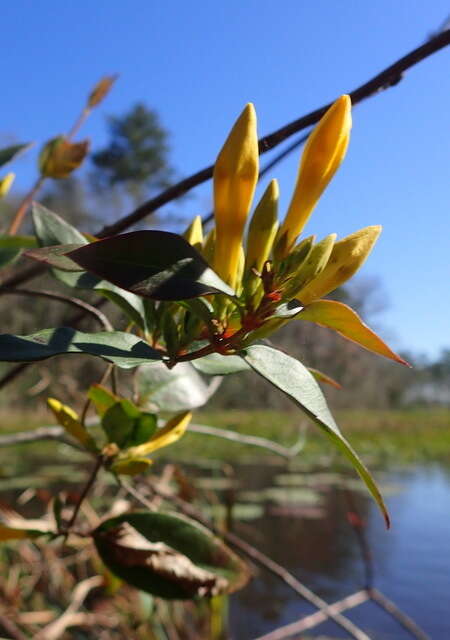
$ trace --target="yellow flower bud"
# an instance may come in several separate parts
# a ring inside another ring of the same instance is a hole
[[[49,141],[42,150],[39,157],[39,168],[43,176],[57,179],[66,178],[77,168],[81,165],[89,149],[89,141],[85,141],[78,143],[73,143],[69,141],[63,136],[59,136]]]
[[[261,273],[264,264],[269,257],[279,224],[278,223],[278,204],[279,190],[277,180],[272,180],[264,193],[253,214],[249,227],[247,243],[246,270],[254,268]]]
[[[5,197],[8,193],[13,183],[15,178],[15,174],[13,173],[9,173],[1,179],[0,180],[0,198],[1,198]]]
[[[214,226],[207,234],[203,242],[203,246],[201,252],[204,258],[208,264],[212,264],[214,258],[215,246],[216,234],[216,230]]]
[[[102,77],[99,82],[95,85],[90,94],[88,98],[87,105],[90,109],[96,106],[104,99],[111,89],[116,80],[117,80],[118,74],[114,74],[114,75]]]
[[[215,270],[227,283],[234,287],[236,280],[240,249],[245,224],[252,201],[259,171],[258,143],[256,125],[256,115],[253,105],[249,103],[236,122],[218,156],[214,169],[214,211],[216,226],[216,240],[214,262]]]
[[[348,236],[335,244],[325,269],[313,280],[298,292],[296,296],[299,300],[305,306],[329,293],[347,281],[362,266],[372,249],[381,232],[382,226],[377,225],[364,228]]]
[[[284,257],[289,251],[296,238],[303,229],[321,195],[329,183],[345,156],[349,140],[351,125],[351,101],[349,95],[343,95],[335,102],[322,118],[308,139],[301,160],[295,190],[284,221],[278,235],[279,240],[276,251],[279,257]]]
[[[299,292],[304,290],[304,288],[309,282],[314,281],[325,269],[332,253],[336,238],[334,233],[327,236],[318,243],[313,246],[306,259],[300,266],[291,283],[287,292],[288,297],[299,298]]]
[[[200,250],[203,244],[203,238],[202,219],[200,215],[197,215],[193,220],[184,233],[183,236],[195,249]]]

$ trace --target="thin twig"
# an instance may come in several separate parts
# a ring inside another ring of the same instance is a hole
[[[296,455],[300,451],[305,439],[301,439],[291,447],[285,447],[271,440],[261,437],[242,434],[229,430],[211,426],[199,424],[191,424],[188,431],[218,437],[242,444],[260,447],[270,451],[284,458],[290,459]]]
[[[2,288],[0,292],[1,294],[10,295],[19,295],[31,297],[38,297],[50,299],[71,305],[93,316],[100,324],[105,331],[113,331],[113,327],[106,316],[98,309],[92,305],[78,298],[72,296],[68,296],[44,290],[18,289]]]
[[[65,436],[65,431],[63,427],[57,426],[44,426],[33,430],[0,435],[0,447],[13,446],[19,444],[27,444],[45,440],[55,440],[74,447],[75,448],[80,449],[76,443]]]
[[[29,193],[25,196],[16,212],[12,221],[8,229],[8,235],[15,235],[18,231],[29,208],[31,204],[37,195],[43,184],[45,180],[45,176],[40,176],[36,181],[32,188],[30,189]]]
[[[25,636],[13,621],[6,615],[0,612],[0,626],[15,640],[27,640],[27,636]]]
[[[423,631],[411,618],[399,609],[397,605],[376,589],[370,589],[370,595],[373,602],[374,602],[387,612],[406,630],[418,640],[431,640],[430,636]]]
[[[325,614],[337,624],[348,632],[355,640],[370,640],[369,636],[341,614],[328,611],[329,605],[304,585],[288,571],[269,557],[233,533],[219,529],[189,503],[176,496],[152,481],[151,488],[154,493],[175,504],[185,514],[195,519],[250,558],[257,564],[263,567],[278,578],[296,593]],[[127,486],[127,490],[138,500],[147,507],[152,504],[144,497],[140,495],[136,490],[132,490]]]
[[[73,616],[82,605],[86,597],[91,590],[102,585],[104,581],[102,577],[97,575],[84,580],[77,585],[74,590],[71,602],[63,614],[57,619],[42,629],[39,633],[34,636],[35,640],[59,640],[67,627],[79,623],[78,619]]]
[[[367,601],[371,598],[366,590],[361,590],[350,595],[330,605],[325,609],[306,616],[295,622],[280,627],[273,631],[253,639],[256,640],[283,640],[292,636],[298,634],[315,627],[327,620],[329,611],[336,614],[342,613]]]
[[[94,484],[98,474],[103,464],[104,460],[103,455],[98,455],[95,465],[81,494],[76,504],[72,515],[65,529],[67,535],[75,523],[78,514],[82,504]]]

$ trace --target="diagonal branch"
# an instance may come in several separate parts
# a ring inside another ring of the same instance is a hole
[[[353,105],[397,84],[403,77],[404,72],[429,56],[450,44],[450,28],[432,38],[424,44],[408,53],[365,83],[349,93]],[[213,166],[211,165],[174,185],[162,193],[139,206],[136,210],[112,224],[104,227],[98,235],[103,237],[117,234],[140,221],[145,217],[169,202],[179,197],[200,184],[210,179],[213,173]],[[329,103],[297,119],[259,140],[259,146],[260,154],[265,153],[278,145],[292,135],[318,122],[331,105]]]

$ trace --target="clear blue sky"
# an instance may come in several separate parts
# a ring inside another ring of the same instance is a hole
[[[255,102],[262,135],[354,88],[422,42],[447,18],[449,7],[447,0],[375,0],[371,2],[358,0],[270,0],[185,1],[111,0],[79,1],[19,0],[2,4],[2,116],[0,132],[4,143],[10,133],[19,139],[40,141],[67,130],[90,86],[105,73],[118,72],[122,75],[113,93],[83,129],[96,147],[105,143],[104,114],[123,112],[139,99],[158,110],[171,135],[172,161],[183,177],[212,162],[231,125],[246,101]],[[449,179],[450,175],[450,48],[417,65],[398,86],[355,108],[352,139],[346,161],[314,213],[307,230],[322,235],[335,231],[343,235],[370,224],[383,224],[384,232],[362,273],[381,277],[390,306],[383,318],[386,335],[396,347],[436,355],[441,347],[450,345]],[[296,153],[273,170],[282,190],[282,205],[286,206],[295,178],[298,158]],[[209,210],[210,184],[201,188],[182,207],[193,214]],[[24,189],[35,176],[34,153],[14,165],[19,174],[16,188]]]

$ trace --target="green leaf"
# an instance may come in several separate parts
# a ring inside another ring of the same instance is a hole
[[[192,361],[192,365],[203,374],[211,376],[219,376],[232,374],[248,370],[250,369],[249,365],[239,356],[232,355],[228,356],[222,355],[218,353],[213,353]]]
[[[13,262],[20,256],[22,249],[35,247],[37,244],[36,239],[32,236],[18,236],[0,235],[0,268],[1,268]]]
[[[214,293],[223,293],[234,296],[234,291],[218,277],[198,252],[182,237],[173,233],[161,231],[137,231],[101,240],[71,252],[68,256],[88,271],[138,295],[159,300],[181,300]]]
[[[140,367],[136,375],[137,390],[140,398],[139,405],[150,410],[179,411],[196,408],[202,406],[206,403],[217,388],[217,384],[207,385],[190,363],[184,362],[175,365],[172,369],[168,369],[163,363],[156,363]]]
[[[100,357],[122,368],[132,368],[150,361],[161,360],[161,354],[135,335],[122,332],[109,332],[87,333],[77,331],[72,328],[63,327],[54,329],[48,329],[26,336],[20,336],[8,334],[0,334],[0,361],[13,362],[30,362],[44,360],[57,355],[73,353],[84,354]]]
[[[243,561],[227,547],[205,527],[185,517],[171,513],[135,512],[110,519],[102,523],[92,534],[100,556],[107,567],[116,575],[129,584],[141,590],[166,599],[185,599],[205,597],[236,591],[244,586],[250,576]]]
[[[25,144],[20,144],[7,147],[0,149],[0,167],[10,162],[17,157],[22,153],[29,149],[32,145],[30,142]]]
[[[95,407],[96,411],[99,416],[103,416],[108,408],[109,408],[119,401],[119,397],[111,392],[105,387],[99,384],[95,384],[90,387],[87,395]]]
[[[32,208],[32,215],[35,232],[41,247],[65,244],[76,244],[83,245],[88,243],[84,235],[58,215],[47,208],[35,202]]]
[[[106,434],[109,442],[115,442],[119,448],[125,448],[139,445],[148,441],[157,430],[157,420],[155,415],[141,412],[133,403],[126,399],[122,399],[116,402],[106,410],[102,418],[102,427]]]
[[[85,271],[66,256],[60,255],[68,252],[72,249],[89,244],[85,236],[55,213],[37,203],[33,207],[33,221],[36,235],[42,248],[40,251],[33,251],[27,252],[28,257],[44,262],[54,267],[53,274],[56,278],[71,288],[94,290],[106,297],[119,307],[136,325],[145,330],[144,311],[143,302],[141,298]],[[53,245],[67,245],[66,249],[62,246],[58,249]],[[45,251],[44,247],[53,246],[53,249]]]
[[[340,431],[331,414],[319,386],[309,371],[298,361],[284,353],[268,346],[260,345],[254,345],[249,347],[242,353],[242,357],[258,374],[284,393],[292,400],[324,431],[331,441],[343,451],[363,480],[383,513],[387,525],[389,528],[389,516],[381,495],[372,477],[369,472]]]

